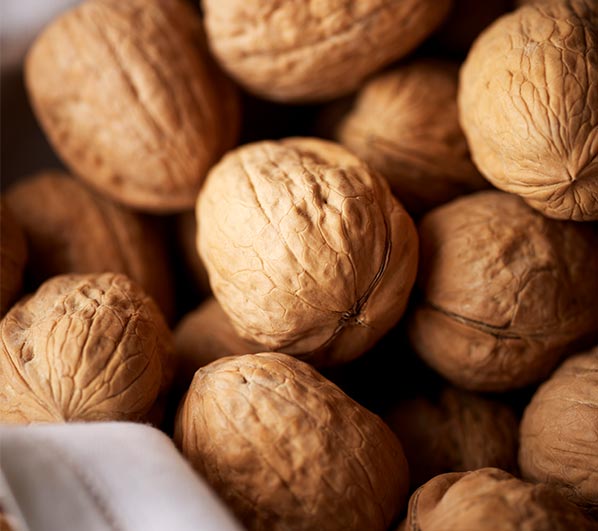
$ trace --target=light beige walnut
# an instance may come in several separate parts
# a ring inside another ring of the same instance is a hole
[[[418,487],[436,475],[448,472],[461,472],[486,467],[496,467],[514,473],[517,469],[518,421],[510,407],[496,400],[489,399],[477,394],[446,386],[437,397],[422,396],[400,402],[385,416],[385,420],[401,441],[410,466],[411,486]]]
[[[598,229],[590,224],[551,220],[531,208],[519,197],[496,190],[466,196],[429,212],[420,224],[421,255],[418,281],[423,297],[410,322],[409,333],[412,346],[426,362],[458,386],[473,390],[501,391],[527,385],[545,378],[556,365],[561,357],[577,344],[593,340],[598,333]]]
[[[25,237],[23,231],[14,215],[8,207],[4,198],[0,202],[0,317],[6,313],[21,291],[23,283],[23,275],[28,253]]]
[[[598,3],[594,0],[564,0],[536,3],[519,9],[495,22],[475,42],[461,71],[459,99],[460,117],[475,163],[488,180],[497,187],[523,197],[530,205],[549,217],[585,221],[598,219],[598,55]]]
[[[496,468],[484,468],[473,472],[444,474],[434,478],[421,487],[411,496],[406,520],[401,527],[401,531],[446,531],[450,530],[469,531],[591,531],[596,529],[596,524],[590,520],[575,506],[547,485],[535,485],[522,481],[503,471]]]
[[[523,476],[531,480],[552,484],[572,501],[598,516],[598,347],[590,351],[573,357],[565,361],[534,395],[525,412],[522,422],[519,461]]]
[[[417,265],[417,235],[410,217],[392,195],[385,181],[347,150],[333,143],[316,139],[294,138],[276,142],[265,141],[247,145],[229,153],[212,169],[198,198],[197,217],[199,226],[198,247],[209,274],[213,292],[240,336],[269,350],[295,355],[320,366],[339,364],[361,355],[396,323],[403,313],[413,283]]]
[[[192,208],[206,172],[225,150],[233,145],[238,131],[239,113],[237,98],[233,88],[211,63],[204,40],[201,18],[185,0],[87,0],[55,21],[40,35],[28,54],[25,71],[27,88],[36,114],[55,149],[74,173],[113,199],[139,209],[160,212],[178,211]]]
[[[488,183],[479,173],[470,158],[468,146],[458,121],[457,98],[458,66],[449,62],[420,59],[382,74],[370,80],[359,93],[353,108],[341,122],[336,135],[339,141],[381,173],[388,180],[393,192],[411,213],[420,213],[465,193],[488,187]]]
[[[313,101],[329,99],[345,94],[357,88],[366,76],[410,52],[438,27],[449,11],[453,0],[364,0],[360,1],[328,0],[321,1],[295,0],[264,2],[260,0],[203,0],[206,28],[211,48],[221,64],[232,76],[249,90],[269,99],[284,101]]]
[[[408,468],[399,442],[382,420],[356,403],[310,366],[286,355],[275,353],[263,353],[220,360],[198,370],[177,415],[175,433],[175,440],[186,457],[235,512],[245,526],[252,530],[300,530],[385,531],[403,506],[408,486]]]
[[[14,212],[27,237],[31,257],[29,269],[35,282],[39,283],[53,276],[66,273],[95,273],[106,272],[123,273],[140,285],[148,294],[152,295],[166,314],[171,315],[174,306],[170,267],[162,236],[153,220],[132,212],[94,193],[80,182],[61,172],[55,171],[46,171],[14,185],[6,195],[6,200]]]
[[[167,383],[172,345],[171,335],[157,306],[137,285],[121,274],[106,273],[87,275],[66,275],[54,277],[42,285],[35,294],[17,303],[0,323],[0,422],[9,423],[126,420],[140,420],[147,414],[161,390]]]

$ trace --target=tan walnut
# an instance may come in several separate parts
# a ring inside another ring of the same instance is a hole
[[[234,78],[251,91],[269,99],[284,101],[313,101],[330,99],[355,90],[368,75],[397,59],[408,54],[436,29],[448,13],[453,0],[411,0],[399,1],[377,0],[316,2],[303,0],[264,2],[260,0],[203,0],[206,28],[211,48],[222,65]]]
[[[459,99],[460,117],[475,162],[481,171],[496,187],[521,196],[533,207],[550,217],[583,221],[598,220],[598,80],[598,3],[594,0],[563,0],[529,5],[501,18],[486,30],[474,44],[461,71]]]
[[[6,313],[20,293],[23,285],[23,275],[28,253],[25,236],[16,218],[6,203],[3,197],[0,201],[0,318]]]
[[[54,148],[74,173],[113,199],[139,209],[160,212],[176,211],[192,208],[199,188],[208,169],[236,140],[239,118],[237,97],[230,83],[212,65],[203,37],[202,21],[193,8],[182,0],[87,0],[52,23],[38,38],[29,52],[26,63],[26,82],[34,109]]]
[[[34,281],[39,283],[53,276],[66,273],[95,273],[106,272],[123,273],[136,282],[153,297],[167,315],[171,314],[174,306],[172,285],[167,253],[157,226],[148,218],[132,212],[94,193],[80,182],[61,172],[55,171],[46,171],[16,184],[6,193],[6,199],[24,230],[29,244],[31,260],[29,269]]]
[[[531,480],[552,484],[571,500],[585,509],[598,515],[598,348],[572,357],[564,362],[546,382],[536,392],[526,410],[522,421],[519,460],[523,476]]]
[[[198,248],[208,271],[214,294],[242,338],[263,346],[262,350],[279,351],[301,357],[320,366],[338,364],[357,357],[374,344],[402,315],[414,280],[417,264],[417,235],[410,217],[392,195],[385,181],[341,146],[317,139],[293,138],[276,142],[264,141],[247,145],[229,153],[212,169],[198,198],[197,215],[199,227]]]
[[[497,191],[486,191],[457,199],[428,213],[420,224],[421,255],[418,282],[424,299],[416,309],[409,326],[410,341],[418,354],[430,365],[458,386],[473,390],[498,391],[524,386],[545,378],[573,345],[593,340],[598,332],[598,296],[598,231],[592,225],[549,219],[527,206],[520,197]]]
[[[411,496],[406,520],[401,527],[401,531],[446,531],[450,530],[501,531],[591,531],[596,529],[595,523],[590,520],[575,506],[547,485],[535,485],[522,481],[503,471],[496,468],[483,468],[476,471],[444,474],[436,477],[421,487]]]
[[[467,192],[488,187],[488,183],[479,173],[470,158],[468,146],[458,121],[457,100],[458,66],[450,62],[420,59],[382,74],[370,80],[359,93],[353,108],[339,125],[336,135],[339,141],[381,173],[388,180],[393,192],[411,213],[420,213]]]
[[[448,472],[461,472],[486,467],[495,467],[512,472],[517,472],[518,421],[510,407],[500,402],[469,392],[447,386],[436,396],[423,396],[399,402],[385,415],[385,420],[401,441],[410,467],[411,485],[418,487],[436,475]]]
[[[309,365],[283,354],[262,353],[222,359],[198,370],[177,415],[174,439],[192,464],[223,498],[250,530],[360,530],[385,531],[403,506],[408,486],[408,468],[399,441],[381,419],[356,403]]]
[[[171,335],[157,306],[137,285],[121,274],[58,275],[44,283],[35,294],[17,303],[0,323],[0,422],[9,423],[127,420],[140,420],[147,414],[165,383],[172,347]]]

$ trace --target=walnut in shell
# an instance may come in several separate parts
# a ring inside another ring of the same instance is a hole
[[[470,191],[487,187],[488,183],[479,173],[470,158],[467,143],[458,122],[457,97],[458,67],[450,62],[431,60],[418,60],[380,75],[368,82],[358,95],[354,107],[340,123],[336,135],[339,141],[381,173],[388,180],[393,192],[406,207],[409,212],[420,213]]]
[[[234,142],[238,130],[239,114],[237,97],[229,83],[212,65],[203,38],[202,21],[193,8],[182,0],[88,0],[55,21],[40,35],[30,51],[26,63],[26,81],[32,103],[41,124],[57,152],[75,173],[113,199],[139,209],[163,212],[192,208],[199,188],[208,169]]]
[[[412,345],[424,360],[456,385],[473,390],[499,391],[524,386],[540,380],[548,374],[572,345],[592,340],[598,332],[598,274],[598,231],[591,225],[549,219],[527,206],[520,197],[497,191],[487,191],[461,198],[427,213],[420,226],[421,264],[418,280],[424,300],[416,309],[408,330]]]
[[[286,355],[273,352],[222,359],[198,370],[176,418],[175,440],[192,464],[223,498],[250,530],[360,530],[385,531],[402,507],[408,487],[408,469],[400,443],[380,418],[360,406],[308,365]]]
[[[402,443],[410,468],[411,484],[416,488],[436,475],[448,472],[461,472],[486,467],[495,467],[512,472],[517,471],[518,422],[512,410],[505,404],[465,391],[446,386],[436,398],[422,396],[401,402],[391,409],[385,419]]]
[[[445,531],[449,530],[476,531],[591,531],[596,529],[596,524],[592,522],[575,506],[547,485],[535,485],[522,481],[503,471],[496,468],[484,468],[472,472],[443,474],[434,478],[421,487],[411,496],[406,520],[401,527],[401,531]]]
[[[525,412],[521,426],[519,462],[523,476],[531,480],[552,484],[573,502],[598,515],[598,347],[590,351],[573,357],[565,361],[535,394]]]
[[[149,411],[170,372],[169,359],[172,349],[171,335],[157,306],[137,285],[121,274],[58,275],[44,283],[33,296],[24,299],[14,306],[0,323],[0,422],[11,423],[79,421],[140,420]]]
[[[199,228],[198,247],[209,274],[213,292],[240,336],[269,350],[295,355],[321,366],[341,363],[357,357],[374,344],[402,315],[413,283],[417,264],[417,235],[410,217],[392,195],[385,181],[341,146],[317,139],[293,138],[277,142],[265,141],[247,145],[229,153],[211,171],[199,196],[197,210]]]
[[[594,0],[564,0],[536,3],[519,9],[494,23],[476,41],[462,69],[459,97],[460,117],[474,160],[483,174],[498,188],[520,195],[533,207],[550,217],[561,219],[598,220],[598,56],[598,3]]]
[[[173,293],[167,254],[157,227],[147,218],[126,209],[93,193],[85,185],[63,173],[55,171],[47,171],[15,185],[6,193],[6,199],[24,230],[29,244],[31,260],[29,269],[33,279],[39,283],[53,276],[66,273],[93,273],[108,272],[123,273],[136,282],[149,294],[153,296],[167,316],[173,312]]]
[[[23,282],[23,275],[28,253],[25,237],[20,225],[3,198],[0,202],[0,317],[4,315],[8,310],[21,291]]]
[[[420,44],[443,20],[451,7],[452,0],[408,0],[390,2],[386,0],[338,1],[315,2],[303,0],[265,2],[259,0],[203,0],[206,28],[211,48],[223,67],[246,88],[267,98],[282,101],[314,101],[334,98],[357,88],[365,77],[387,64],[407,54]]]

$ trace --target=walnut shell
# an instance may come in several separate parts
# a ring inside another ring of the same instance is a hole
[[[23,274],[28,254],[26,242],[22,229],[19,224],[13,213],[7,205],[4,198],[0,202],[0,317],[4,315],[9,309],[21,291],[23,283]]]
[[[500,391],[530,384],[548,375],[562,356],[577,342],[590,341],[598,332],[598,274],[598,230],[590,225],[548,219],[527,206],[519,197],[497,191],[487,191],[461,198],[427,213],[420,225],[421,251],[418,282],[425,300],[417,308],[409,327],[410,340],[417,353],[430,365],[458,386],[473,390]]]
[[[501,18],[486,30],[475,43],[462,69],[459,97],[460,117],[474,160],[481,171],[496,187],[521,196],[533,207],[550,217],[561,219],[598,220],[598,3],[594,0],[564,0],[527,6]]]
[[[401,441],[410,466],[411,484],[417,487],[437,475],[447,472],[461,472],[486,467],[496,467],[514,473],[517,468],[518,422],[513,411],[505,404],[462,390],[446,387],[435,400],[424,396],[401,402],[391,409],[385,420]]]
[[[29,244],[31,259],[30,271],[34,280],[39,283],[53,276],[68,273],[93,273],[108,272],[123,273],[140,285],[148,294],[152,295],[166,314],[171,314],[174,306],[173,291],[167,254],[157,229],[149,219],[132,212],[93,193],[80,182],[59,171],[46,171],[13,186],[5,196],[24,230]]]
[[[233,144],[238,130],[239,114],[237,96],[227,80],[220,75],[211,63],[203,38],[202,21],[194,9],[182,0],[88,0],[52,23],[38,38],[29,53],[26,63],[26,82],[36,114],[56,151],[76,174],[113,199],[139,209],[163,212],[191,209],[207,169]]]
[[[393,192],[406,207],[409,212],[420,213],[470,191],[488,187],[488,183],[479,173],[470,158],[467,143],[458,122],[457,99],[458,67],[450,62],[431,60],[417,60],[371,79],[359,94],[353,109],[340,124],[337,133],[338,140],[378,171],[388,180]]]
[[[274,352],[222,359],[198,370],[176,418],[175,440],[193,465],[224,499],[248,528],[254,530],[385,530],[402,507],[408,487],[408,468],[399,441],[379,418],[359,405],[308,365],[286,355]]]
[[[275,142],[265,141],[247,145],[229,153],[212,169],[198,198],[197,215],[199,226],[198,248],[209,274],[213,292],[241,337],[263,346],[262,350],[274,350],[298,356],[321,366],[341,363],[357,357],[374,344],[402,315],[413,283],[417,265],[417,235],[410,217],[392,195],[383,179],[345,149],[335,144],[317,139],[293,138]]]
[[[522,473],[528,479],[552,484],[572,501],[598,515],[598,347],[590,351],[573,357],[565,361],[535,394],[522,419],[519,460]]]
[[[172,349],[171,335],[156,305],[137,285],[121,274],[58,275],[44,283],[33,296],[24,299],[12,308],[0,323],[0,422],[11,423],[80,421],[139,420],[148,412],[163,385]]]
[[[453,0],[409,0],[398,2],[383,0],[371,0],[356,2],[310,2],[305,0],[266,2],[259,0],[203,0],[206,28],[211,48],[224,68],[238,81],[248,89],[266,98],[282,101],[313,101],[329,99],[348,93],[357,88],[366,76],[410,52],[438,27],[449,11]]]
[[[505,472],[496,468],[484,468],[473,472],[443,474],[431,480],[420,488],[411,496],[404,531],[445,531],[449,530],[474,531],[590,531],[595,530],[595,524],[587,519],[582,512],[547,485],[533,485],[520,480]]]

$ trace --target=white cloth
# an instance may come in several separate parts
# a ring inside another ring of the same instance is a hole
[[[22,426],[0,426],[0,498],[0,502],[10,517],[31,531],[237,531],[242,529],[215,495],[201,480],[175,448],[171,440],[162,432],[143,424],[109,422],[105,423],[57,424]]]

